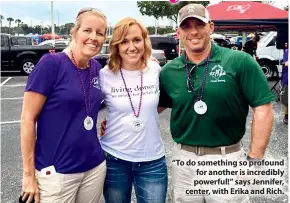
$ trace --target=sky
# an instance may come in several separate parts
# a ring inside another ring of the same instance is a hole
[[[77,14],[80,9],[84,7],[94,7],[99,9],[103,11],[107,17],[109,24],[113,26],[122,18],[128,16],[132,16],[139,20],[143,22],[146,27],[155,25],[155,19],[152,17],[142,16],[138,9],[136,0],[126,1],[104,1],[97,0],[93,1],[54,1],[53,5],[54,9],[54,23],[57,25],[62,25],[66,23],[74,22]],[[5,20],[3,20],[2,24],[8,26],[8,22],[6,19],[11,16],[14,20],[19,19],[30,26],[41,25],[46,26],[51,24],[51,1],[45,1],[41,0],[35,1],[21,1],[1,0],[0,5],[0,13],[4,16]],[[273,0],[273,5],[277,7],[282,8],[288,5],[287,0]],[[170,25],[170,21],[168,20],[165,19],[157,21],[160,26]],[[211,4],[218,3],[220,0],[210,0]],[[13,22],[11,26],[14,26]]]

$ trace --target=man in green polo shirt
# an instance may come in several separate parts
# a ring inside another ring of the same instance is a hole
[[[234,162],[246,157],[240,142],[245,133],[246,120],[250,106],[253,112],[252,128],[250,150],[248,154],[248,159],[259,159],[263,158],[271,133],[273,120],[272,102],[275,98],[268,86],[267,81],[261,69],[255,60],[247,53],[232,50],[218,46],[211,41],[210,36],[214,30],[214,25],[210,20],[209,13],[204,6],[197,4],[190,4],[179,10],[179,26],[177,33],[185,48],[185,53],[167,64],[162,69],[160,75],[160,96],[159,107],[171,108],[170,128],[172,136],[175,142],[172,153],[173,162],[172,167],[173,202],[210,203],[221,203],[225,202],[238,203],[249,202],[249,197],[243,193],[230,191],[235,182],[228,184],[220,181],[226,177],[230,180],[236,180],[239,175],[226,172],[220,176],[208,176],[208,171],[204,173],[199,172],[216,168],[221,171],[237,169]],[[223,188],[228,187],[230,193],[226,195],[215,195],[206,190],[214,187],[218,190],[219,186]],[[206,185],[203,180],[216,180],[211,184]],[[214,166],[202,165],[207,161],[212,161]],[[187,164],[181,165],[180,160]],[[221,158],[225,162],[218,162]]]

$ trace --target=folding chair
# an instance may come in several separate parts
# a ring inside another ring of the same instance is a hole
[[[277,76],[272,76],[274,77],[271,77],[267,79],[269,83],[270,82],[274,81],[275,82],[273,86],[271,87],[271,91],[273,92],[276,97],[276,102],[279,102],[280,100],[280,96],[282,88],[281,81],[281,77]]]

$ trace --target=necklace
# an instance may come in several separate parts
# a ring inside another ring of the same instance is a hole
[[[198,102],[195,102],[194,107],[195,112],[200,115],[202,115],[206,113],[207,111],[207,106],[205,102],[203,101],[202,100],[204,92],[204,91],[208,70],[210,55],[210,53],[208,57],[207,56],[206,66],[204,72],[204,74],[202,84],[201,91],[199,97],[197,97]],[[189,83],[189,88],[190,86],[192,92],[194,92],[194,88],[192,83],[191,83],[189,70],[188,67],[188,58],[186,54],[186,64],[187,80],[188,85]]]
[[[127,87],[123,74],[121,67],[120,70],[121,76],[125,87],[126,93],[127,91],[128,96],[135,118],[131,123],[131,129],[135,132],[137,133],[142,131],[144,127],[143,121],[139,119],[138,118],[140,114],[140,111],[142,103],[143,85],[143,73],[141,70],[141,81],[140,94],[140,98],[138,111],[136,114],[136,112],[133,105],[132,101],[131,96]]]
[[[86,114],[86,118],[84,120],[84,128],[87,130],[91,130],[93,128],[94,122],[91,116],[90,117],[91,101],[91,87],[92,89],[91,81],[92,79],[91,68],[92,67],[88,66],[89,72],[89,92],[88,99],[86,94],[84,82],[81,76],[80,69],[77,65],[76,61],[73,54],[72,50],[71,49],[70,53],[72,57],[73,64],[74,64],[78,72],[78,73],[82,87],[83,91],[84,99]]]

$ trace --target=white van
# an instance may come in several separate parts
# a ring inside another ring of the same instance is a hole
[[[257,51],[256,52],[257,56],[257,60],[261,67],[267,78],[274,76],[275,76],[275,73],[280,75],[282,71],[282,65],[280,65],[283,58],[283,51],[282,49],[278,49],[276,48],[276,44],[277,32],[270,32],[262,38],[258,43]]]

